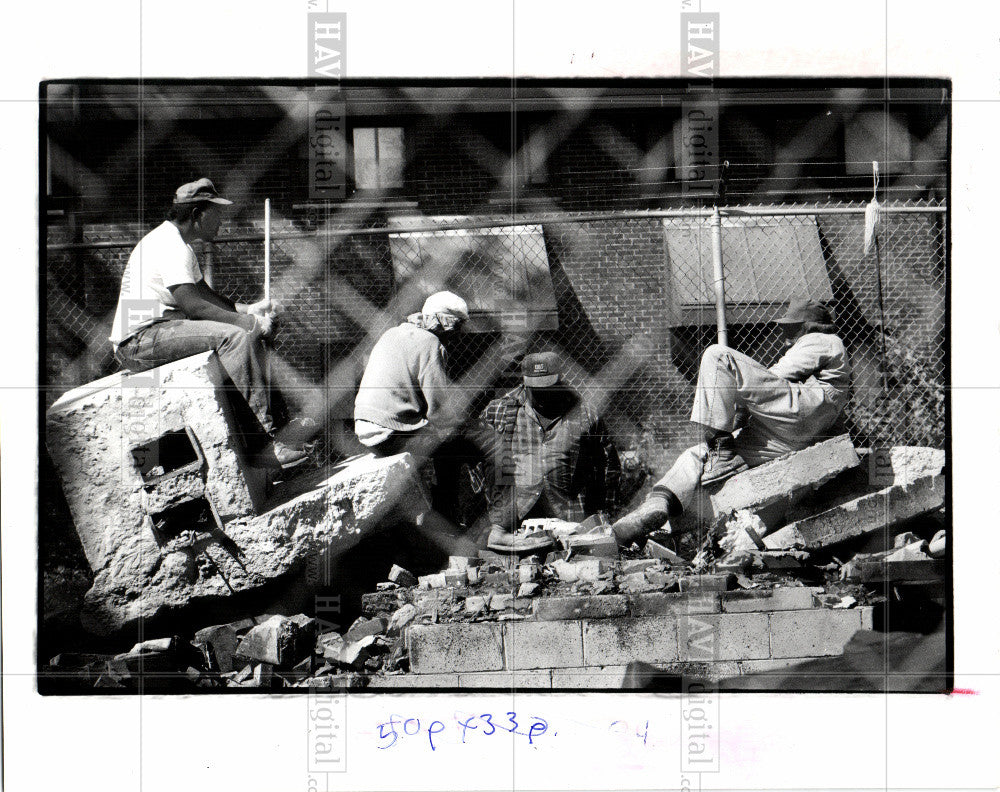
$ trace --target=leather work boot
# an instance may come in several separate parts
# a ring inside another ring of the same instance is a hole
[[[748,463],[736,452],[734,438],[729,434],[724,434],[717,437],[709,443],[709,454],[701,475],[701,485],[707,486],[721,482],[739,473],[749,469]]]
[[[301,464],[308,459],[308,452],[303,448],[290,446],[277,440],[274,440],[255,456],[253,462],[255,466],[275,470],[288,470]]]
[[[527,555],[536,554],[543,550],[547,550],[554,546],[555,542],[551,533],[547,531],[539,531],[522,535],[518,535],[498,525],[492,525],[487,542],[487,549],[503,554]]]
[[[621,518],[613,524],[612,531],[619,546],[623,548],[630,546],[634,543],[642,547],[649,533],[662,527],[670,517],[680,513],[680,508],[673,493],[665,494],[654,491],[638,508]]]

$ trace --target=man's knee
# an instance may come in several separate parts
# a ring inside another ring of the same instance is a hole
[[[712,344],[705,349],[702,358],[703,362],[714,362],[727,355],[732,351],[729,347],[715,343],[717,344]]]
[[[219,331],[219,337],[216,349],[220,354],[226,351],[234,353],[248,354],[256,340],[255,336],[251,333],[235,325],[229,325]]]

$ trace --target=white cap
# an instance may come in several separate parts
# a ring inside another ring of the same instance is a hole
[[[462,320],[468,320],[469,316],[467,302],[460,297],[448,291],[440,291],[428,297],[423,305],[421,313],[426,316],[433,316],[439,314],[446,314]]]

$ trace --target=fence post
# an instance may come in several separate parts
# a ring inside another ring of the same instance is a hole
[[[725,302],[725,284],[722,251],[721,226],[721,216],[718,206],[715,206],[711,217],[710,225],[713,261],[713,272],[716,306],[716,315],[718,334],[718,343],[725,346],[729,345],[726,325]]]

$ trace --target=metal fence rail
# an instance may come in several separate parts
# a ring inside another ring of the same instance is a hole
[[[609,212],[549,212],[512,216],[371,218],[361,227],[332,212],[278,218],[272,234],[272,295],[287,308],[276,343],[275,379],[294,407],[334,420],[349,419],[354,387],[371,343],[437,288],[448,288],[466,297],[474,309],[473,329],[451,351],[451,362],[470,410],[517,381],[517,363],[526,350],[559,348],[570,364],[571,379],[602,405],[622,446],[640,449],[657,468],[692,438],[687,418],[699,357],[716,333],[708,209]],[[805,293],[830,303],[853,362],[853,393],[844,423],[858,445],[910,444],[943,445],[946,371],[946,207],[935,202],[884,205],[880,230],[885,327],[881,327],[876,261],[862,252],[864,205],[843,203],[729,207],[722,211],[722,248],[726,279],[729,344],[769,365],[781,351],[773,321],[791,296]],[[84,234],[83,241],[68,241],[57,227],[50,229],[45,276],[47,403],[66,390],[113,371],[108,335],[123,267],[141,231]],[[261,227],[232,229],[203,254],[216,288],[240,302],[260,299],[263,281],[263,235]],[[885,329],[885,359],[879,341]]]

